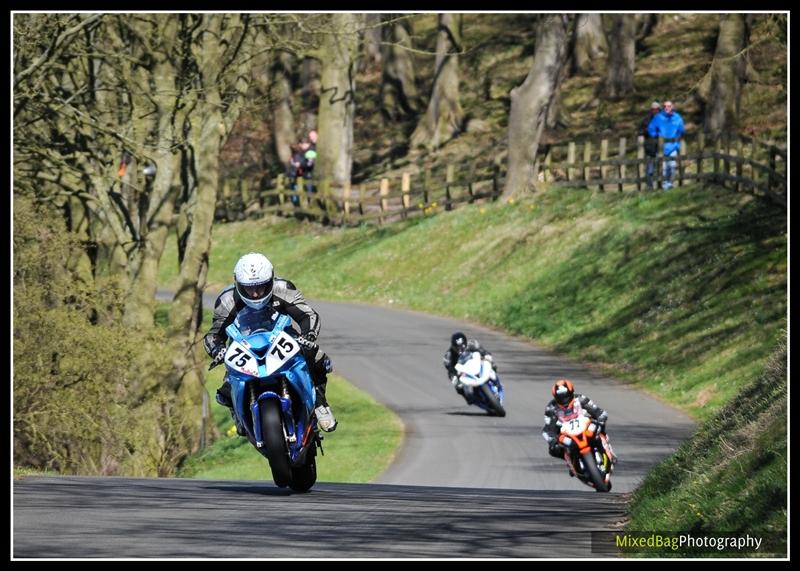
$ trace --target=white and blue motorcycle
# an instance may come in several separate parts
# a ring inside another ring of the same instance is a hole
[[[457,380],[460,384],[465,398],[469,404],[473,404],[481,408],[491,415],[503,417],[507,414],[503,406],[503,388],[490,360],[484,359],[479,351],[467,352],[460,356],[455,368],[458,374]]]

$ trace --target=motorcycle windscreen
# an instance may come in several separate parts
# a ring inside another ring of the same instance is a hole
[[[465,384],[472,385],[480,384],[485,381],[484,376],[484,364],[479,352],[473,352],[470,358],[455,365],[456,370],[463,375],[466,375],[466,379],[462,376],[461,382]]]

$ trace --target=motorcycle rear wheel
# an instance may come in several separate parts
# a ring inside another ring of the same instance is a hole
[[[288,450],[284,434],[279,402],[271,398],[260,402],[261,412],[260,410],[262,436],[264,440],[269,463],[274,481],[277,486],[283,488],[290,484],[292,477],[292,473],[289,461]]]
[[[305,465],[291,469],[292,476],[289,486],[293,491],[300,492],[307,492],[315,483],[317,478],[316,461],[316,442],[309,445],[312,447],[307,453]]]

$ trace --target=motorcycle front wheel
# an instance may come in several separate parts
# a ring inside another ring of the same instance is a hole
[[[261,402],[260,406],[261,428],[269,463],[275,484],[279,487],[285,487],[291,483],[292,473],[289,461],[288,450],[284,434],[279,402],[274,399],[268,399]]]
[[[596,490],[600,492],[608,492],[610,488],[605,482],[605,479],[598,468],[594,458],[593,452],[589,451],[581,456],[584,467],[584,471],[589,480],[593,483]]]
[[[503,406],[500,402],[498,398],[491,389],[487,383],[482,385],[480,388],[483,394],[485,400],[494,415],[501,417],[506,417],[506,412]]]

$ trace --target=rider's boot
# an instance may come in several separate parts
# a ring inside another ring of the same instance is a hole
[[[322,386],[316,386],[317,400],[316,398],[317,405],[314,411],[316,416],[319,428],[326,432],[331,432],[335,430],[338,423],[326,399],[325,394],[324,385]]]
[[[216,402],[221,405],[228,407],[232,418],[234,421],[236,427],[237,435],[244,436],[246,432],[234,413],[233,404],[231,396],[231,389],[230,385],[227,381],[223,381],[223,384],[217,389],[216,396]]]
[[[601,433],[601,441],[610,460],[613,466],[617,463],[617,458],[608,440],[608,436],[604,433]]]
[[[570,474],[570,477],[575,477],[576,473],[568,451],[564,451],[564,459],[568,466]]]
[[[216,394],[216,402],[223,406],[233,409],[233,404],[231,394],[231,389],[230,384],[226,381],[224,379],[222,385],[217,389]]]
[[[335,430],[338,424],[325,395],[327,382],[327,374],[332,368],[329,358],[325,357],[320,362],[316,363],[312,370],[312,379],[314,383],[316,391],[316,407],[314,411],[319,428],[326,432],[331,432]]]

